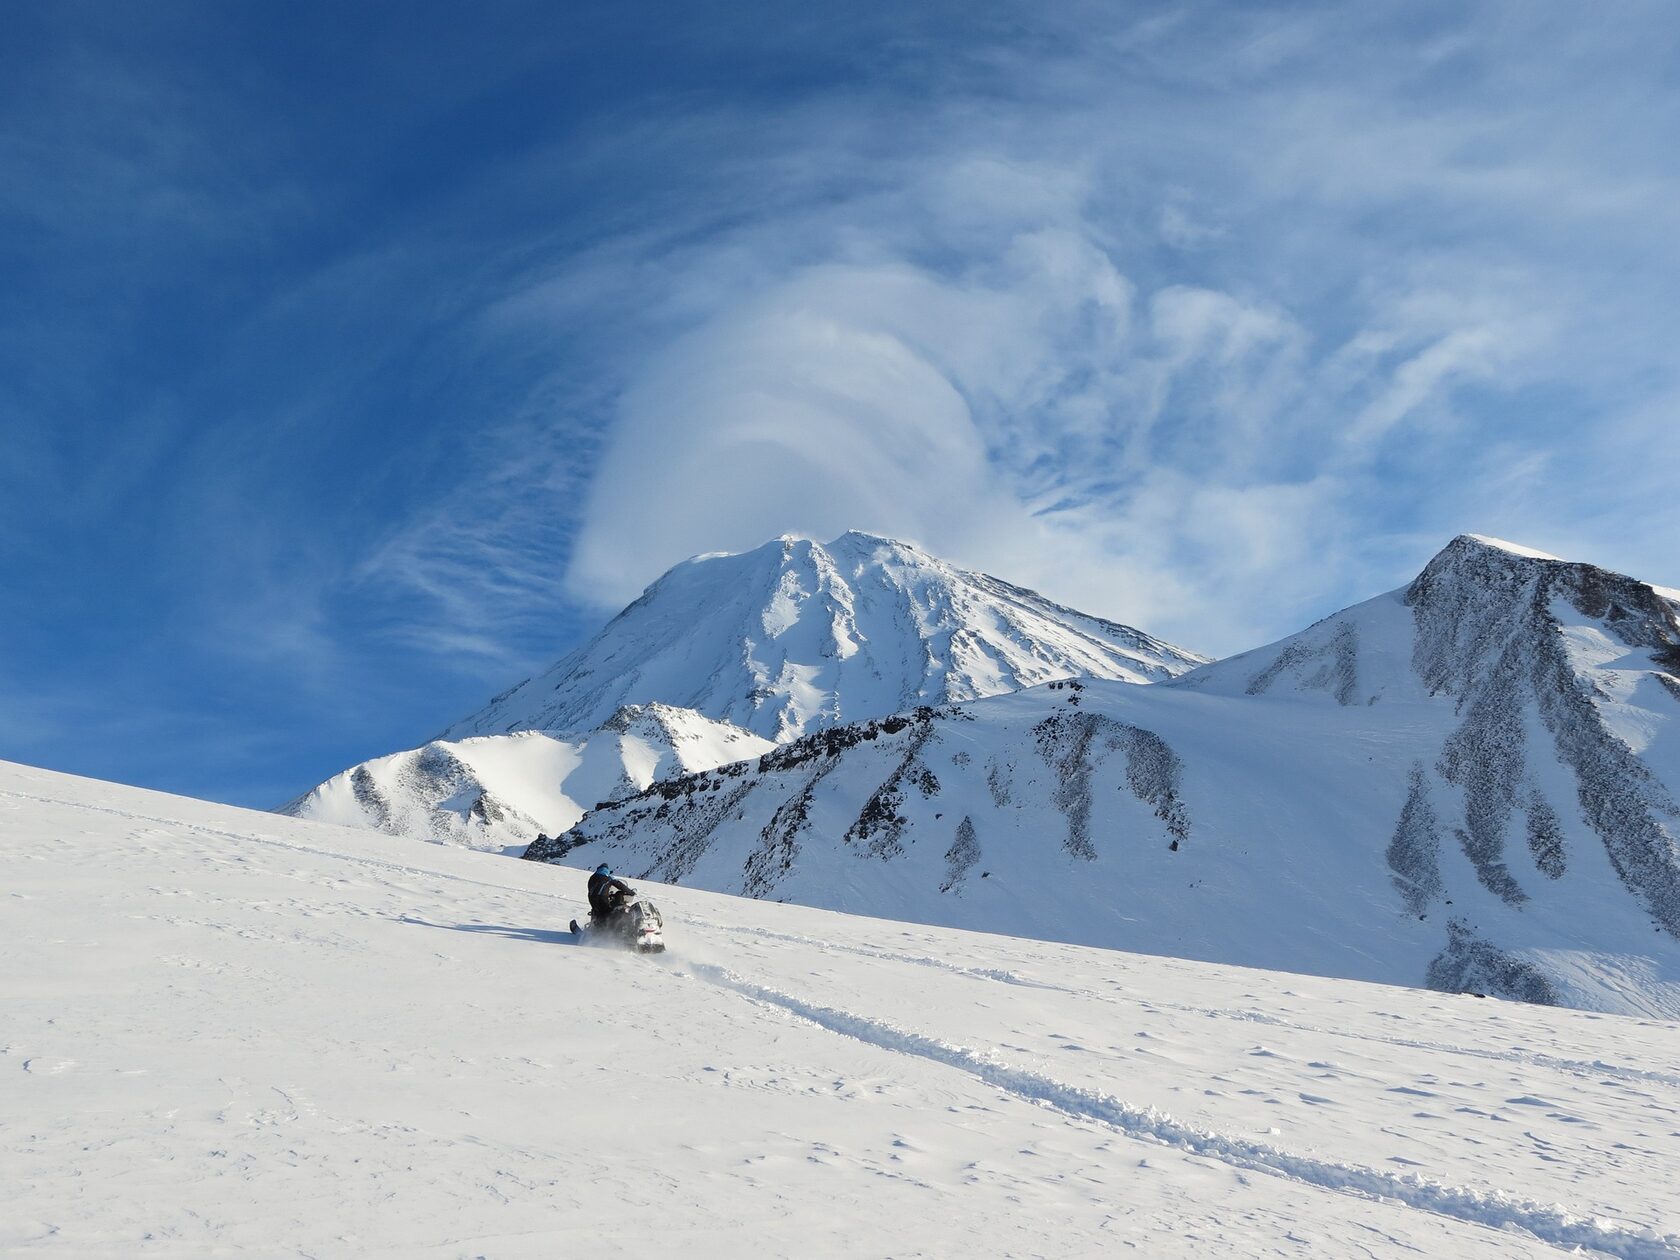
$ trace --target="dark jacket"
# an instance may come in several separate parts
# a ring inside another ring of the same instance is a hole
[[[598,919],[607,917],[616,906],[621,898],[628,895],[634,890],[623,881],[610,876],[592,874],[588,883],[588,895],[591,911],[591,916]]]

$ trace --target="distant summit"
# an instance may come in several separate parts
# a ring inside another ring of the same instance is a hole
[[[972,699],[1079,674],[1136,682],[1170,679],[1203,659],[1125,626],[1075,612],[996,578],[951,566],[905,543],[851,531],[827,545],[785,536],[748,553],[703,555],[674,567],[579,650],[421,747],[373,759],[343,772],[280,808],[289,815],[478,848],[520,850],[541,834],[559,834],[593,806],[635,794],[658,781],[761,755],[781,742],[833,724],[889,715],[924,704]]]
[[[700,555],[671,569],[584,646],[442,733],[444,740],[531,730],[562,734],[593,729],[625,704],[655,702],[691,709],[780,743],[824,726],[882,716],[922,705],[970,700],[1077,675],[1140,683],[1168,680],[1205,659],[1129,627],[1063,607],[1027,589],[946,563],[905,542],[854,531],[825,544],[789,535],[745,553]]]

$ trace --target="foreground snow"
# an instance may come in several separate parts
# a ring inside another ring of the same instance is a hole
[[[1675,1025],[888,923],[677,889],[658,889],[674,953],[656,960],[573,946],[553,928],[577,911],[578,873],[0,765],[0,880],[9,914],[0,954],[6,1024],[0,1035],[0,1252],[89,1256],[234,1254],[545,1257],[653,1245],[668,1255],[1070,1255],[1132,1249],[1146,1255],[1545,1255],[1576,1248],[1622,1256],[1680,1256],[1680,1206],[1672,1192],[1680,1114]]]

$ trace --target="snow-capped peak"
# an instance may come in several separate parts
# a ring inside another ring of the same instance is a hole
[[[943,562],[909,543],[851,530],[828,543],[787,534],[746,553],[710,553],[694,557],[664,574],[593,639],[538,677],[506,692],[444,733],[446,739],[523,730],[564,733],[595,728],[625,703],[661,702],[731,722],[779,742],[825,725],[885,715],[922,704],[966,700],[1080,674],[1142,683],[1167,679],[1202,663],[1202,658],[1123,625],[1062,607],[1027,589]]]
[[[1560,557],[1512,542],[1491,536],[1472,533],[1466,533],[1455,538],[1454,543],[1473,544],[1506,552],[1512,555],[1524,558],[1553,561],[1561,561]]]

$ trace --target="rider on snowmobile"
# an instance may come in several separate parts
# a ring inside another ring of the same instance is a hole
[[[662,915],[652,904],[638,898],[637,891],[623,881],[613,877],[610,867],[603,862],[587,882],[590,905],[589,933],[592,940],[599,934],[605,939],[618,940],[642,953],[658,953],[664,950]],[[575,918],[569,927],[574,940],[583,940],[583,934]]]
[[[588,882],[588,894],[591,923],[603,924],[620,906],[625,898],[633,894],[634,890],[625,882],[614,877],[609,866],[604,863],[598,866]]]

